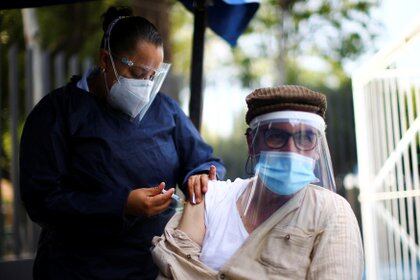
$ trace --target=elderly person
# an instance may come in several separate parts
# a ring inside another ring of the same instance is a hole
[[[209,183],[204,202],[198,205],[186,205],[182,217],[176,216],[168,223],[163,236],[154,238],[153,258],[160,270],[160,278],[194,279],[361,279],[363,270],[363,254],[359,228],[353,212],[346,200],[336,194],[332,167],[325,135],[325,123],[326,99],[324,95],[299,86],[281,86],[281,87],[257,89],[247,97],[248,111],[245,119],[249,125],[246,135],[249,149],[248,168],[255,172],[251,179],[230,181],[213,181]]]

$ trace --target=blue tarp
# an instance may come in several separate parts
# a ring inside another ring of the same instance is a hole
[[[259,7],[259,1],[229,0],[213,0],[211,5],[207,6],[207,22],[209,27],[218,35],[228,42],[231,46],[235,46],[240,35],[244,32],[250,21],[252,19]],[[180,0],[188,10],[193,11],[193,4],[194,0]]]

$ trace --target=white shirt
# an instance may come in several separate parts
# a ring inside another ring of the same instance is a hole
[[[208,266],[216,270],[220,269],[242,245],[249,235],[244,226],[237,208],[236,203],[239,197],[248,185],[250,179],[243,180],[238,178],[233,182],[229,181],[209,181],[208,186],[208,190],[205,196],[205,223],[206,231],[200,256],[200,260]]]

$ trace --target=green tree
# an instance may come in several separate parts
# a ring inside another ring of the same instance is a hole
[[[119,5],[130,6],[133,1],[125,0],[107,0],[105,1],[91,1],[84,3],[78,3],[67,5],[61,5],[44,7],[37,9],[39,20],[41,34],[41,41],[44,49],[48,49],[52,53],[63,51],[68,55],[74,54],[78,54],[82,57],[91,57],[96,58],[103,32],[102,27],[101,16],[110,5]]]
[[[237,62],[243,65],[241,76],[244,85],[253,85],[258,84],[258,78],[262,74],[256,73],[255,64],[259,57],[269,56],[272,60],[268,72],[272,71],[276,72],[274,81],[278,84],[290,83],[290,76],[288,72],[293,70],[302,57],[314,57],[323,64],[330,69],[330,74],[335,75],[340,82],[347,75],[343,75],[343,64],[356,58],[368,48],[372,48],[375,31],[379,24],[373,20],[370,15],[371,10],[374,6],[371,1],[339,0],[306,1],[298,0],[269,0],[262,4],[260,10],[248,29],[246,34],[261,34],[260,52],[257,57],[251,57],[252,63],[250,61],[248,46],[241,45],[236,51]],[[299,68],[306,68],[308,65],[300,65]],[[277,57],[274,61],[273,56]]]
[[[204,127],[202,133],[207,142],[214,148],[214,154],[222,159],[226,167],[227,172],[226,175],[226,179],[231,179],[233,180],[238,177],[243,178],[250,177],[246,172],[245,167],[248,155],[248,147],[246,141],[245,133],[247,128],[245,121],[245,110],[235,117],[233,132],[231,136],[226,138],[223,138],[211,132]]]

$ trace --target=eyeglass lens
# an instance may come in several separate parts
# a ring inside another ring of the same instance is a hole
[[[305,130],[292,133],[278,129],[267,129],[264,133],[264,139],[267,146],[274,149],[279,149],[284,147],[288,142],[290,137],[292,137],[296,147],[300,150],[306,151],[311,150],[316,146],[317,142],[317,133],[313,131],[309,130]]]

